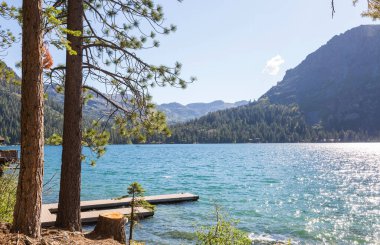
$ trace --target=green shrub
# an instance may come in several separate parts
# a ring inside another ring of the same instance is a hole
[[[215,207],[216,223],[214,226],[206,227],[201,227],[196,233],[198,240],[197,244],[200,245],[251,245],[253,241],[251,241],[246,233],[236,228],[238,221],[229,218],[227,215],[223,214],[218,206]]]
[[[16,199],[17,181],[17,175],[14,173],[7,173],[0,177],[0,222],[11,223],[13,218],[13,212]]]

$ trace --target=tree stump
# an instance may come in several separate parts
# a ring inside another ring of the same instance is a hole
[[[103,239],[111,238],[123,244],[126,244],[126,234],[125,225],[127,221],[127,220],[124,216],[124,215],[118,212],[108,212],[106,213],[100,214],[95,228],[92,235]]]

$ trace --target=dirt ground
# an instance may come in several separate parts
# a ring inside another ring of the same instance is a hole
[[[51,245],[87,245],[91,244],[98,245],[121,245],[118,242],[111,239],[101,240],[97,240],[86,238],[86,234],[78,232],[72,232],[55,229],[43,229],[41,238],[35,239],[26,236],[21,234],[10,233],[10,224],[0,224],[0,244],[3,245]]]

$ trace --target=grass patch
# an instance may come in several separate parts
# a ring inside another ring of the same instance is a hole
[[[16,201],[17,179],[17,174],[14,172],[10,173],[6,173],[1,177],[0,178],[0,222],[11,223],[12,223],[13,219],[13,214],[14,206]]]

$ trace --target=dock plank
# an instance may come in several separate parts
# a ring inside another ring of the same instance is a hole
[[[182,193],[178,194],[169,194],[165,195],[147,196],[143,198],[151,204],[166,204],[182,202],[193,201],[197,201],[199,198],[199,196],[189,193]],[[103,200],[81,201],[81,209],[82,211],[94,209],[107,208],[119,207],[123,206],[127,206],[131,203],[131,198],[124,198],[119,200],[109,199]],[[44,204],[52,213],[57,212],[58,204]]]
[[[131,208],[118,208],[120,209],[103,210],[99,210],[83,212],[81,214],[82,223],[91,223],[96,222],[100,214],[112,211],[113,212],[118,212],[123,214],[124,215],[130,215],[131,211]],[[154,212],[143,208],[138,207],[140,208],[135,209],[137,210],[137,214],[142,218],[150,217],[154,215]]]
[[[108,212],[118,212],[123,214],[124,215],[130,215],[131,211],[131,208],[117,208],[119,209],[101,210],[97,210],[91,211],[81,212],[81,220],[82,224],[87,224],[96,222],[100,214],[102,214]],[[45,227],[54,226],[56,219],[56,214],[52,214],[48,210],[49,214],[47,216],[45,212],[42,217],[41,222],[42,227]],[[154,215],[154,212],[143,208],[138,207],[140,208],[136,208],[137,213],[140,217],[141,218],[145,218],[150,217]],[[46,213],[46,209],[44,210]]]
[[[112,211],[113,212],[119,212],[125,215],[130,214],[131,209],[127,207],[131,203],[131,198],[125,198],[117,200],[110,199],[104,200],[82,201],[81,204],[81,220],[83,224],[96,222],[100,214],[103,213]],[[189,193],[182,193],[178,194],[172,194],[152,196],[147,196],[143,198],[151,204],[169,204],[181,202],[193,201],[197,201],[199,198],[199,196]],[[54,226],[56,218],[56,214],[58,207],[57,202],[52,204],[42,204],[41,220],[41,224],[43,227]],[[142,208],[138,208],[138,212],[141,218],[149,217],[154,215],[154,212]]]

